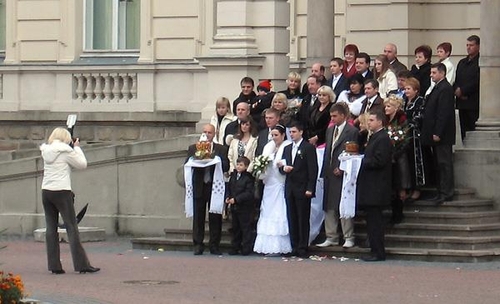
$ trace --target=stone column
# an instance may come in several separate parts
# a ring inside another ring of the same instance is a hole
[[[217,98],[222,96],[227,97],[231,103],[238,95],[240,91],[240,79],[246,76],[253,78],[257,85],[259,77],[259,72],[262,68],[265,57],[258,54],[258,49],[255,36],[251,26],[252,10],[252,0],[240,0],[236,1],[222,0],[216,2],[214,25],[216,31],[213,37],[213,43],[205,54],[196,58],[199,62],[207,71],[205,84],[207,89],[204,95],[205,99],[199,101],[204,105],[201,109],[202,118],[197,125],[197,129],[201,130],[202,126],[209,121],[215,110],[215,102]]]
[[[500,194],[498,187],[500,180],[500,161],[499,157],[500,151],[500,105],[498,98],[497,86],[500,81],[500,18],[500,1],[494,0],[480,0],[480,36],[481,40],[480,57],[480,117],[477,123],[476,131],[468,132],[464,142],[464,147],[456,149],[454,158],[455,182],[457,188],[468,187],[475,189],[478,197],[494,199],[497,209],[500,205]]]
[[[500,104],[498,101],[498,93],[497,86],[500,81],[500,17],[500,1],[492,0],[482,0],[480,12],[481,16],[480,27],[480,36],[481,40],[480,53],[480,118],[477,124],[477,131],[491,130],[500,131]]]
[[[255,42],[255,37],[250,22],[252,15],[252,0],[246,0],[234,1],[228,0],[221,0],[217,2],[216,13],[217,13],[216,22],[217,31],[215,36],[213,37],[214,43],[211,48],[210,54],[214,55],[257,55],[257,45]]]
[[[330,60],[334,54],[334,1],[330,0],[309,0],[307,3],[307,57],[306,64],[309,69],[313,63],[318,62],[328,66]]]
[[[497,86],[500,81],[500,20],[498,17],[500,13],[500,1],[490,0],[482,0],[480,4],[480,36],[481,40],[480,55],[480,115],[475,132],[468,132],[464,142],[465,147],[474,148],[491,148],[500,149],[500,105],[498,98]]]

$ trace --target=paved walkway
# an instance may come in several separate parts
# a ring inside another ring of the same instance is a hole
[[[46,269],[45,245],[31,240],[17,240],[2,236],[0,244],[9,246],[0,251],[0,269],[20,274],[31,297],[50,304],[138,303],[339,303],[452,303],[498,303],[500,298],[500,263],[461,264],[412,262],[390,260],[376,263],[366,263],[352,259],[346,260],[339,257],[335,259],[311,260],[284,259],[280,257],[266,258],[257,255],[246,257],[224,255],[220,257],[211,255],[193,256],[191,252],[171,252],[132,250],[128,239],[120,239],[103,242],[84,244],[92,264],[103,269],[97,274],[80,274],[73,272],[68,245],[62,243],[61,254],[66,275],[52,275]]]

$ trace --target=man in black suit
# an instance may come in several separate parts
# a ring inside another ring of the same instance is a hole
[[[311,115],[312,110],[319,105],[319,101],[317,95],[317,91],[322,85],[321,78],[312,75],[307,78],[307,84],[309,93],[305,96],[303,100],[297,116],[298,119],[303,126],[308,126]],[[308,140],[306,132],[304,133],[304,138]]]
[[[362,107],[360,113],[367,113],[372,110],[377,109],[383,112],[384,108],[384,100],[380,97],[379,92],[379,84],[377,80],[373,79],[367,79],[364,83],[364,91],[366,98],[362,102]]]
[[[280,169],[281,173],[286,174],[285,189],[285,196],[287,207],[287,213],[292,249],[292,254],[301,257],[308,257],[308,251],[310,224],[311,198],[315,196],[316,183],[318,171],[316,148],[301,137],[304,130],[301,123],[297,122],[290,127],[290,135],[293,143],[284,148],[283,159],[285,163],[281,163],[282,167]]]
[[[473,35],[468,37],[466,45],[468,56],[460,60],[457,66],[456,73],[455,84],[454,82],[456,101],[456,107],[459,111],[460,122],[462,139],[464,139],[467,131],[474,131],[476,122],[479,117],[479,98],[480,76],[479,60],[480,42],[480,37]]]
[[[239,130],[240,124],[242,120],[247,120],[250,115],[250,104],[249,104],[245,102],[240,102],[236,107],[236,113],[237,119],[231,122],[226,126],[224,136],[224,141],[222,144],[226,146],[229,146],[233,136],[237,134]]]
[[[382,215],[382,211],[384,207],[390,204],[392,190],[391,186],[392,182],[392,151],[393,147],[388,134],[384,128],[386,117],[384,112],[375,110],[370,112],[367,123],[368,129],[373,133],[369,138],[358,176],[357,183],[357,206],[366,213],[367,233],[371,249],[371,255],[361,258],[365,261],[382,261],[386,258],[384,242],[384,225]]]
[[[273,128],[279,123],[280,118],[280,114],[277,110],[273,108],[265,109],[264,119],[265,117],[266,128],[260,131],[258,135],[257,142],[257,147],[255,152],[255,156],[258,156],[262,154],[265,145],[272,140],[270,133]]]
[[[193,234],[194,254],[199,255],[203,254],[204,248],[205,223],[207,203],[210,207],[215,165],[209,167],[201,168],[194,167],[192,180],[193,188],[193,198],[194,202],[193,215]],[[213,213],[209,213],[209,227],[210,233],[209,248],[211,254],[220,255],[221,253],[219,247],[221,238],[222,220],[222,214]],[[213,125],[208,124],[203,127],[203,132],[206,136],[208,141],[212,144],[212,153],[220,158],[222,162],[222,171],[226,173],[229,169],[229,161],[227,157],[227,148],[219,144],[213,143],[213,138],[215,134],[215,129]],[[189,145],[186,162],[195,155],[196,149],[196,144]]]
[[[349,141],[357,143],[359,130],[347,123],[347,119],[349,114],[349,109],[340,103],[335,103],[330,110],[330,116],[334,125],[326,130],[326,146],[321,174],[325,182],[325,187],[323,203],[323,209],[326,211],[324,223],[325,225],[326,239],[323,243],[316,245],[319,247],[325,247],[339,244],[338,224],[341,224],[344,241],[343,248],[349,248],[354,246],[354,223],[353,218],[345,219],[340,219],[340,214],[339,209],[342,191],[343,179],[344,172],[339,169],[340,165],[339,156],[345,149],[345,143]]]
[[[344,63],[343,59],[338,57],[334,57],[330,62],[330,71],[332,75],[331,79],[328,81],[327,85],[331,87],[335,94],[335,101],[336,101],[341,92],[345,90],[349,90],[348,78],[343,75],[342,71]]]
[[[366,79],[373,79],[374,77],[373,72],[370,71],[370,64],[371,60],[370,56],[366,53],[364,52],[360,52],[356,57],[355,66],[357,73],[362,75],[366,81]]]
[[[456,128],[455,126],[454,95],[453,88],[446,78],[446,66],[442,63],[436,63],[431,66],[431,78],[436,84],[431,92],[427,97],[423,117],[421,137],[421,141],[422,145],[431,147],[434,159],[437,175],[436,179],[437,183],[438,195],[432,200],[441,205],[444,201],[449,201],[453,200],[454,186],[453,160],[452,147],[455,143]]]

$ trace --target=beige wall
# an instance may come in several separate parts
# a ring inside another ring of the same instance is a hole
[[[306,74],[305,63],[307,56],[307,23],[308,19],[307,0],[220,1],[190,0],[141,0],[141,37],[140,50],[135,54],[127,54],[138,57],[138,64],[92,66],[85,63],[96,55],[83,52],[83,0],[9,0],[7,6],[6,59],[0,69],[2,85],[0,95],[0,111],[37,110],[64,111],[72,110],[92,112],[178,110],[202,111],[204,121],[213,113],[213,102],[221,95],[234,99],[239,92],[239,79],[248,75],[258,80],[271,78],[277,90],[284,88],[286,74],[292,68]],[[434,47],[440,42],[449,41],[454,45],[453,62],[465,55],[465,38],[479,30],[479,0],[401,1],[357,0],[335,0],[335,25],[335,54],[325,54],[321,57],[342,56],[342,48],[347,43],[354,43],[371,55],[379,54],[388,41],[398,44],[400,60],[409,65],[413,64],[413,49],[424,42]],[[94,80],[95,75],[137,77],[137,96],[124,102],[120,99],[110,102],[96,98],[83,100],[76,98],[76,78],[79,74]],[[82,62],[77,65],[63,65],[76,61]],[[320,37],[316,43],[322,43]]]
[[[454,47],[452,60],[457,63],[460,58],[466,55],[465,48],[466,37],[473,34],[479,34],[479,0],[464,1],[460,0],[429,0],[415,1],[411,0],[395,1],[365,0],[335,0],[335,56],[342,57],[343,48],[346,44],[354,43],[363,51],[375,56],[382,52],[385,44],[389,42],[395,43],[398,47],[398,54],[402,62],[411,66],[414,62],[413,53],[415,48],[422,44],[428,44],[434,49],[439,43],[449,41]],[[292,61],[305,61],[307,54],[307,0],[291,0],[292,13],[291,26],[291,41],[290,56]]]

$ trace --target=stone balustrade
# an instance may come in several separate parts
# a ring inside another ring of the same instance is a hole
[[[137,99],[137,73],[78,73],[72,75],[73,79],[73,99],[83,102],[94,103],[100,103],[104,102],[113,103],[127,103],[133,99]]]

